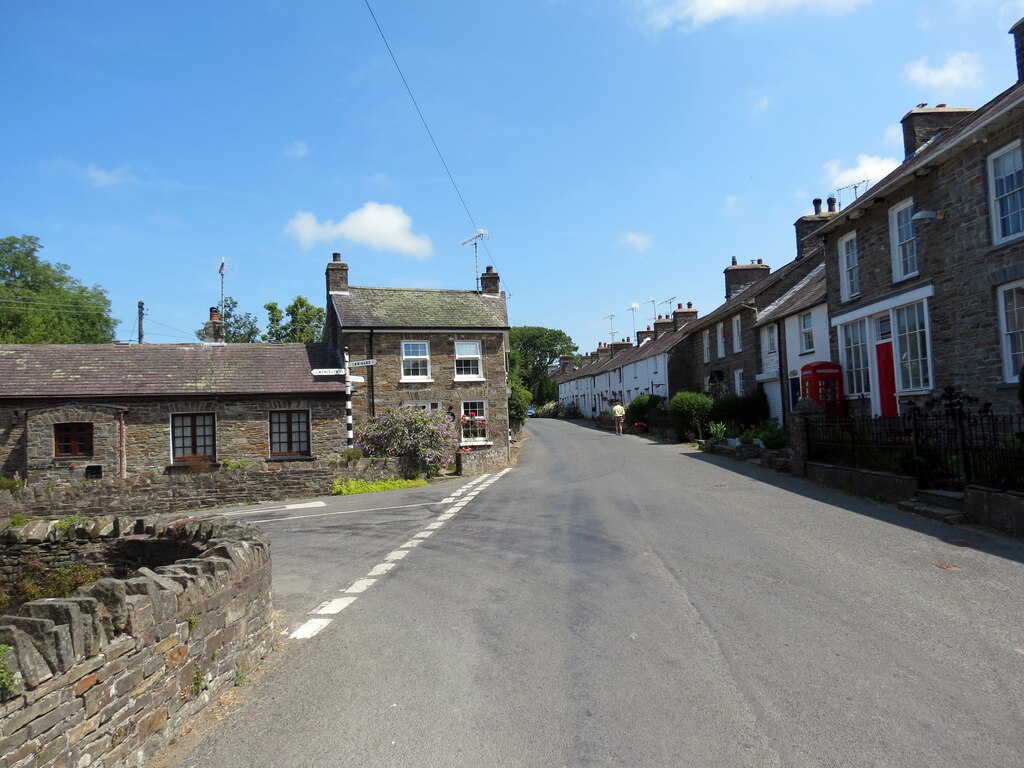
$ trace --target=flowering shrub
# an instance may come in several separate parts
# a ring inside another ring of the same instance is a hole
[[[447,412],[422,410],[408,407],[388,407],[381,410],[358,428],[358,440],[373,455],[413,458],[429,475],[435,475],[453,461],[459,438],[459,428]]]

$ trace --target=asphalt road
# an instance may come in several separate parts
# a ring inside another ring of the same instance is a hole
[[[570,422],[533,420],[519,465],[500,477],[327,502],[322,506],[244,514],[262,521],[273,541],[276,601],[288,636],[319,618],[318,631],[292,640],[249,692],[246,704],[175,760],[179,766],[428,767],[692,766],[696,767],[955,766],[1021,768],[1024,757],[1024,543],[975,529],[951,527],[755,467],[634,436],[619,437]],[[315,611],[343,597],[355,597],[333,614]],[[368,573],[391,563],[367,585]]]

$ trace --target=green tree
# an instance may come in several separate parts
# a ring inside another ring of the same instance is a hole
[[[264,305],[268,313],[268,323],[267,330],[262,337],[262,341],[277,342],[308,343],[321,341],[325,310],[312,304],[303,296],[298,296],[282,311],[276,302],[270,302]]]
[[[117,321],[110,316],[110,302],[104,290],[98,286],[87,287],[68,274],[69,265],[45,262],[38,255],[41,245],[37,237],[25,236],[0,238],[0,343],[108,343],[113,341]]]
[[[577,350],[577,346],[567,334],[559,330],[533,326],[521,326],[510,328],[510,367],[534,396],[534,401],[538,402],[538,390],[542,385],[542,379],[547,379],[547,367],[564,354],[572,354]]]

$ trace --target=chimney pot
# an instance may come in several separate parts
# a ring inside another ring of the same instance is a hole
[[[485,270],[485,272],[489,274],[492,273],[493,273],[493,267],[494,266],[488,265]]]
[[[762,258],[758,258],[757,257],[756,262],[758,265],[763,264],[763,260]]]
[[[341,254],[337,252],[333,253],[332,254],[332,261],[335,262],[340,262],[341,260]]]
[[[737,265],[737,259],[734,255],[734,257],[732,257],[731,262],[732,265],[735,266]]]
[[[836,213],[836,208],[837,200],[834,196],[830,196],[827,200],[828,210],[829,213]]]
[[[814,198],[812,202],[814,209],[814,215],[821,215],[821,208],[822,202],[821,198]]]
[[[680,302],[678,303],[677,304],[677,309],[681,309],[683,308],[683,304]]]
[[[692,302],[688,301],[686,306],[687,306],[688,309],[692,309]]]

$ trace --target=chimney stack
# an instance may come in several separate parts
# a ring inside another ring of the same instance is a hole
[[[659,315],[654,325],[655,334],[654,338],[657,339],[674,330],[674,324],[672,318],[668,315],[663,316]]]
[[[225,343],[225,323],[221,318],[218,307],[211,307],[209,311],[210,315],[209,320],[204,326],[204,334],[205,338],[208,343]]]
[[[809,237],[813,232],[825,224],[829,219],[837,214],[837,202],[835,196],[829,196],[827,200],[828,209],[826,213],[821,210],[821,198],[813,199],[814,213],[800,217],[794,224],[796,239],[796,261],[814,255],[820,250],[820,242],[818,237]]]
[[[767,276],[770,271],[770,267],[762,263],[760,258],[754,263],[747,265],[738,265],[734,256],[731,265],[724,270],[726,291],[725,298],[729,300],[746,288]]]
[[[574,360],[574,356],[570,354],[561,355],[559,359],[559,374],[564,374],[573,370]]]
[[[636,332],[636,340],[637,346],[641,346],[646,340],[654,340],[655,334],[650,325],[648,325],[646,329]]]
[[[674,330],[677,330],[687,323],[691,322],[697,318],[698,312],[692,306],[692,302],[687,302],[685,309],[681,303],[677,304],[677,309],[673,312],[672,317]]]
[[[326,273],[328,294],[335,293],[348,293],[349,289],[348,276],[348,264],[341,261],[341,253],[332,253],[332,261],[328,264]]]
[[[901,123],[903,130],[905,158],[911,157],[914,153],[940,133],[952,127],[974,111],[970,108],[960,107],[947,107],[943,105],[935,108],[914,108],[902,118]]]
[[[493,266],[487,266],[484,273],[481,276],[481,290],[483,294],[498,295],[500,291],[500,278],[498,273],[494,272]]]
[[[1018,83],[1024,81],[1024,18],[1022,18],[1010,29],[1010,33],[1014,38],[1018,78]]]

